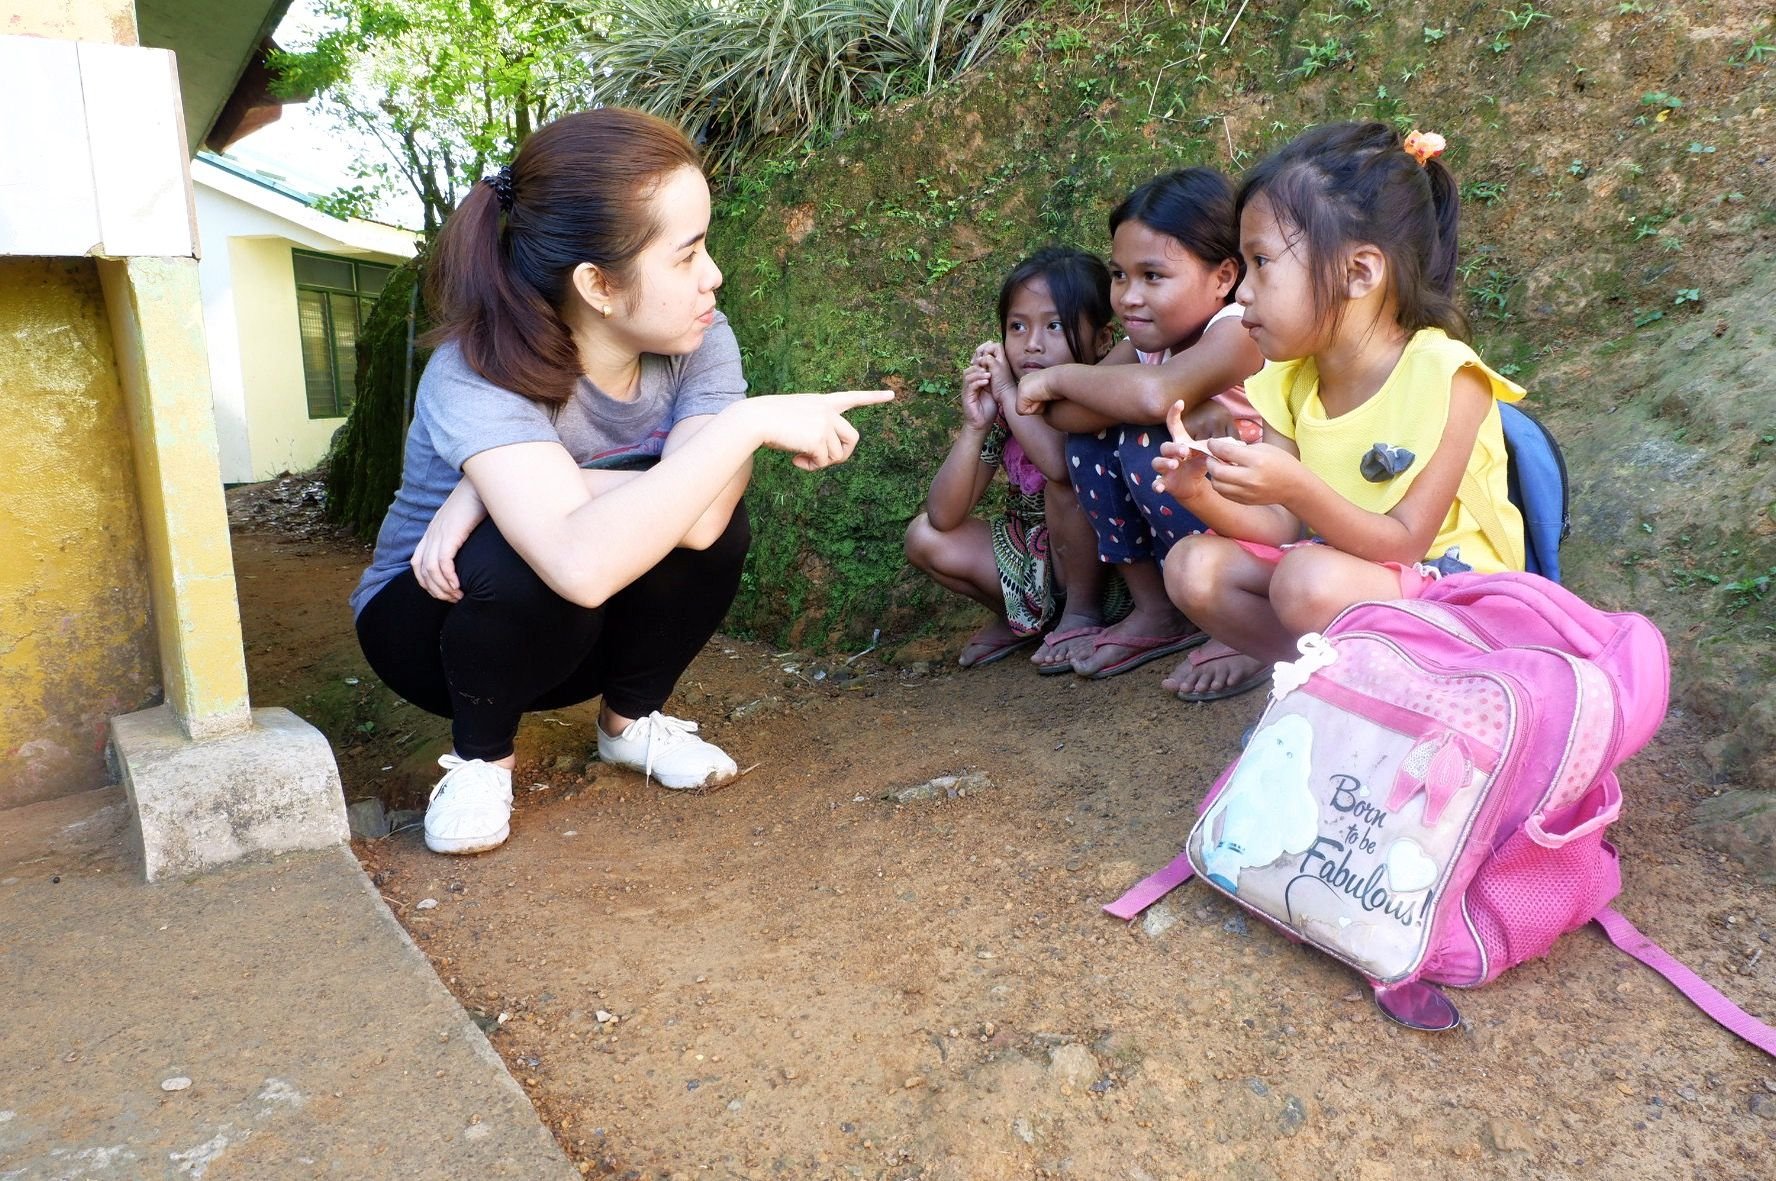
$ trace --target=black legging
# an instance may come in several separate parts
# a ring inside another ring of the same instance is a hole
[[[395,692],[421,709],[451,719],[455,753],[466,759],[497,760],[512,753],[521,714],[580,703],[601,695],[611,712],[634,719],[661,708],[686,668],[717,628],[736,594],[751,534],[744,504],[737,506],[725,533],[705,551],[677,548],[599,608],[580,607],[554,593],[508,543],[489,519],[472,533],[454,560],[463,598],[454,605],[429,596],[409,568],[383,588],[363,607],[357,622],[358,639],[373,670]]]

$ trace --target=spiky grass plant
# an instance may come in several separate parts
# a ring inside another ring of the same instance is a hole
[[[832,140],[872,106],[929,90],[979,63],[1020,18],[1028,0],[581,0],[596,5],[596,19],[606,32],[586,49],[604,78],[602,99],[646,110],[676,122],[703,142],[711,171],[726,171],[761,147],[785,148]]]

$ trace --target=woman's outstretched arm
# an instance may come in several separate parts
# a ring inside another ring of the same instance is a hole
[[[477,453],[464,462],[464,473],[507,541],[557,594],[582,606],[597,607],[653,567],[676,546],[749,465],[754,452],[763,445],[795,454],[795,464],[808,472],[845,461],[857,444],[858,432],[843,416],[848,410],[892,399],[890,391],[858,391],[823,395],[781,395],[752,398],[729,406],[649,470],[594,499],[578,466],[557,442],[516,443]]]
[[[748,487],[752,471],[751,457],[720,492],[678,543],[680,547],[697,550],[707,549],[724,534],[736,508]],[[664,444],[663,456],[672,454],[714,421],[717,415],[694,415],[681,420],[672,427]]]

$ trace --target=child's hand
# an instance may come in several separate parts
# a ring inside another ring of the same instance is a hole
[[[1001,409],[1009,412],[1014,410],[1018,384],[1012,373],[1001,344],[997,342],[983,342],[975,351],[974,364],[981,366],[990,375],[992,392]]]
[[[1184,403],[1180,400],[1173,403],[1168,410],[1166,422],[1172,440],[1161,444],[1160,453],[1152,462],[1156,475],[1152,485],[1155,492],[1168,494],[1181,503],[1201,492],[1206,484],[1209,453],[1205,442],[1193,437],[1185,423]]]
[[[1184,415],[1182,421],[1184,429],[1192,439],[1205,440],[1213,438],[1240,438],[1236,420],[1231,413],[1217,399],[1209,398]]]
[[[1018,382],[1016,388],[1015,409],[1018,414],[1027,416],[1042,413],[1047,406],[1062,399],[1058,391],[1054,389],[1049,370],[1041,369],[1024,375]]]
[[[984,432],[991,427],[999,412],[1000,407],[991,387],[991,375],[985,367],[977,363],[969,366],[963,374],[962,409],[965,424],[973,429]]]
[[[1209,450],[1208,476],[1219,495],[1232,502],[1247,505],[1290,505],[1299,486],[1300,478],[1306,470],[1299,459],[1282,448],[1266,443],[1247,444],[1237,439],[1215,439],[1206,444]]]

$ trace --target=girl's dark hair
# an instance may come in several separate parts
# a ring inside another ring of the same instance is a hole
[[[1090,357],[1086,347],[1113,318],[1108,269],[1100,258],[1074,248],[1055,245],[1043,248],[1016,265],[1002,285],[998,301],[998,321],[1003,335],[1010,303],[1017,289],[1034,279],[1041,278],[1047,284],[1075,362],[1092,363],[1098,358]],[[1082,342],[1079,331],[1081,318],[1089,325],[1089,337]]]
[[[477,182],[447,220],[430,255],[426,292],[438,326],[427,336],[428,345],[455,339],[467,364],[490,382],[539,402],[557,404],[571,397],[583,369],[563,312],[572,297],[571,274],[580,263],[594,263],[619,287],[630,278],[633,260],[661,230],[648,204],[665,177],[682,168],[700,166],[696,149],[678,128],[656,117],[622,108],[602,108],[563,116],[525,139],[510,166],[510,207],[504,211],[493,185]]]
[[[1178,241],[1189,252],[1213,267],[1231,259],[1240,269],[1227,298],[1230,303],[1244,273],[1243,259],[1239,249],[1238,224],[1234,209],[1234,191],[1231,182],[1215,169],[1195,166],[1157,176],[1134,189],[1109,215],[1109,229],[1112,237],[1121,224],[1132,220]]]
[[[1373,244],[1386,257],[1390,294],[1395,298],[1401,328],[1409,333],[1435,326],[1457,339],[1468,339],[1469,322],[1455,298],[1460,202],[1452,173],[1436,158],[1421,165],[1405,150],[1399,133],[1388,124],[1347,122],[1311,128],[1255,166],[1242,181],[1235,208],[1236,219],[1253,199],[1265,198],[1279,222],[1298,233],[1312,277],[1312,302],[1320,324],[1336,324],[1344,305],[1344,255],[1351,246]]]

